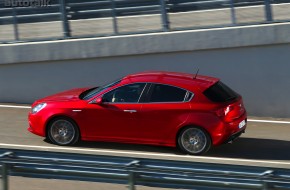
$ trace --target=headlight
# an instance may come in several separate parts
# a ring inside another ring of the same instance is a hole
[[[41,103],[32,108],[32,113],[34,114],[38,112],[44,108],[46,108],[44,107],[48,104],[44,103]]]

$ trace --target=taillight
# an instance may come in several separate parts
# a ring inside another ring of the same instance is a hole
[[[245,110],[242,103],[236,103],[231,105],[230,105],[226,107],[219,109],[216,111],[217,116],[222,117],[226,122],[230,122],[239,117],[243,114]]]
[[[216,110],[216,115],[220,117],[224,117],[225,116],[225,112],[224,108],[223,108]]]
[[[224,111],[225,113],[225,115],[227,115],[234,109],[233,106],[230,106],[226,107]]]
[[[233,109],[233,107],[232,106],[228,106],[224,108],[222,108],[217,110],[216,113],[219,117],[224,117],[228,115]]]

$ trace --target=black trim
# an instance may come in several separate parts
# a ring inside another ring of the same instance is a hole
[[[226,143],[224,144],[229,143],[235,140],[239,137],[240,137],[242,133],[245,133],[245,129],[243,130],[242,130],[238,132],[233,134],[223,143]]]
[[[142,103],[147,101],[148,99],[148,94],[152,83],[146,83],[144,88],[146,89],[143,89],[143,93],[142,93],[140,98],[139,96],[139,100],[138,103]]]
[[[144,98],[143,100],[142,98],[142,103],[148,103],[152,94],[155,84],[151,83],[148,83],[148,86],[145,97]]]

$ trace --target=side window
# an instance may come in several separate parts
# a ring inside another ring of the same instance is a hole
[[[140,96],[145,86],[145,83],[134,83],[136,84],[132,84],[120,87],[113,90],[103,95],[103,98],[104,102],[112,102],[117,103],[130,102],[135,103],[133,102],[138,102]]]
[[[192,99],[193,95],[194,94],[188,91],[185,96],[184,101],[186,102]]]
[[[149,102],[183,102],[187,91],[179,88],[171,86],[159,84],[153,84],[153,87],[151,95],[148,101]]]

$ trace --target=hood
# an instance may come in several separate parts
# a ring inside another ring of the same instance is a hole
[[[60,101],[71,101],[80,100],[79,97],[80,94],[85,91],[91,88],[76,88],[78,89],[73,89],[66,91],[51,95],[41,99],[36,102],[43,102]]]

